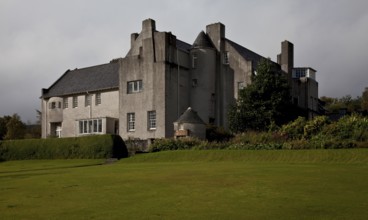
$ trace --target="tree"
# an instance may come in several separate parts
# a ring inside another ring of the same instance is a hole
[[[14,114],[9,120],[6,125],[7,131],[4,138],[5,139],[9,140],[14,139],[22,139],[24,138],[26,126],[25,125],[17,114]]]
[[[361,107],[363,111],[368,112],[368,86],[363,93],[361,99]]]
[[[337,114],[342,109],[346,109],[348,114],[350,114],[356,112],[360,112],[362,109],[362,97],[357,96],[354,100],[350,95],[346,95],[340,98],[333,98],[324,96],[320,98],[325,103],[324,107],[329,114]]]
[[[0,140],[3,140],[7,132],[7,124],[8,122],[11,118],[11,116],[3,116],[5,117],[0,117]]]
[[[228,114],[230,130],[234,132],[241,132],[249,130],[264,130],[268,129],[273,125],[280,125],[290,120],[287,116],[291,108],[290,88],[285,75],[273,66],[269,60],[261,60],[258,65],[257,70],[257,74],[252,77],[252,83],[245,88],[241,90],[236,104],[231,107]]]

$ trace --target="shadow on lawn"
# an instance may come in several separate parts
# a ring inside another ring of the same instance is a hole
[[[27,169],[18,170],[14,171],[3,171],[5,172],[0,171],[0,174],[5,174],[20,173],[25,172],[42,171],[54,170],[63,169],[68,169],[79,168],[86,167],[99,166],[104,164],[102,163],[95,163],[93,164],[84,164],[80,165],[66,166],[53,167],[45,168]]]

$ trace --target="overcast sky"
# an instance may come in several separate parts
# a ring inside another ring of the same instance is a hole
[[[294,45],[295,66],[316,68],[320,96],[342,97],[349,94],[355,97],[362,94],[364,88],[368,86],[368,0],[269,0],[183,0],[179,1],[171,0],[128,1],[120,0],[0,0],[0,116],[18,113],[24,121],[34,122],[36,118],[36,109],[40,109],[41,88],[47,88],[53,83],[68,69],[80,68],[109,62],[113,58],[124,57],[129,50],[131,33],[140,32],[142,19],[153,18],[156,22],[156,28],[160,31],[171,31],[177,38],[192,44],[198,33],[211,23],[220,22],[226,26],[226,37],[263,56],[275,60],[281,49],[281,41],[289,39]]]

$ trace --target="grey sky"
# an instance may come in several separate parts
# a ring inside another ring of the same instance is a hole
[[[148,18],[156,19],[156,28],[161,31],[170,31],[180,39],[192,44],[198,34],[209,23],[220,22],[226,25],[226,37],[263,56],[276,60],[276,56],[280,51],[280,42],[286,39],[294,43],[295,66],[308,66],[316,69],[320,96],[340,97],[349,94],[355,97],[362,94],[363,89],[368,86],[368,0],[320,0],[310,1],[288,0],[228,0],[196,0],[176,1],[172,0],[140,1],[105,0],[101,1],[91,0],[31,0],[27,1],[13,0],[0,0],[0,116],[18,113],[24,121],[35,121],[36,111],[40,106],[41,88],[47,88],[61,76],[66,70],[107,63],[113,58],[124,57],[130,47],[130,34],[141,30],[141,21]]]

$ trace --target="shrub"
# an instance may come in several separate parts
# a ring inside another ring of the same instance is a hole
[[[315,135],[317,135],[329,122],[327,117],[325,116],[318,116],[313,119],[308,121],[304,127],[304,138],[306,138],[308,139]]]
[[[288,139],[294,140],[296,139],[300,139],[303,137],[304,133],[304,127],[307,123],[307,120],[303,117],[298,117],[297,119],[287,124],[283,125],[279,131],[280,133]]]
[[[346,140],[363,141],[367,141],[368,139],[368,118],[362,116],[357,114],[352,114],[354,115],[346,116],[342,117],[340,120],[325,127],[322,132],[325,135],[333,137],[339,140]]]
[[[120,136],[114,135],[95,135],[91,136],[72,138],[34,139],[4,141],[0,143],[0,158],[7,160],[39,159],[54,159],[95,158],[112,158],[110,157],[122,158],[127,156],[127,150],[123,140],[122,140]]]
[[[211,142],[215,141],[218,142],[228,141],[232,138],[234,137],[234,136],[223,128],[222,127],[218,127],[213,125],[207,125],[206,128],[206,139]]]
[[[170,150],[180,150],[191,149],[195,146],[198,146],[203,142],[199,140],[194,138],[183,138],[181,139],[158,139],[153,142],[153,144],[151,144],[149,148],[149,152],[154,152]]]

